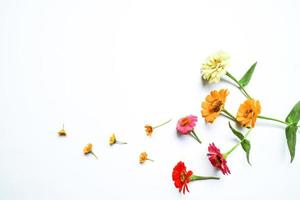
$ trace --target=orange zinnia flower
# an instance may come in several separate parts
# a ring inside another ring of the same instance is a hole
[[[218,91],[215,90],[211,91],[209,95],[205,98],[205,100],[201,105],[202,109],[201,113],[207,123],[213,123],[216,118],[221,112],[224,107],[226,99],[229,93],[227,89],[222,89]]]
[[[163,123],[153,127],[153,126],[147,124],[144,126],[145,130],[147,136],[152,136],[154,129],[155,129],[164,125],[170,122],[171,120],[170,118],[169,120]]]
[[[141,164],[145,162],[146,160],[153,161],[153,160],[148,158],[148,154],[146,152],[142,152],[141,154],[140,152],[139,161]]]
[[[88,144],[84,147],[83,152],[84,154],[88,154],[92,152],[93,145],[90,143]]]
[[[240,105],[236,118],[240,125],[244,127],[252,127],[252,129],[255,125],[257,117],[261,112],[261,106],[259,101],[257,100],[249,99],[244,102],[244,103]]]
[[[147,135],[147,136],[151,136],[153,132],[153,127],[150,125],[145,125],[144,128],[145,126],[145,131]]]
[[[83,149],[83,153],[86,155],[88,154],[92,154],[96,157],[95,158],[99,159],[98,158],[94,153],[92,150],[93,149],[93,145],[91,143],[87,144]]]

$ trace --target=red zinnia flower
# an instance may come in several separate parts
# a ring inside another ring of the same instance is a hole
[[[172,178],[174,182],[175,187],[178,188],[180,193],[183,189],[183,194],[185,194],[185,190],[189,191],[187,183],[191,182],[190,181],[190,177],[194,174],[193,173],[192,171],[186,171],[186,167],[184,163],[181,161],[177,163],[177,164],[173,169]]]
[[[230,171],[227,165],[227,162],[225,157],[224,156],[216,146],[215,146],[213,142],[211,145],[210,143],[208,149],[209,153],[207,154],[209,157],[209,159],[212,165],[222,171],[223,174],[226,175],[230,174]]]

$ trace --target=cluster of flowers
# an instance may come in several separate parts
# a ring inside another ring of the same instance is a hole
[[[240,80],[237,80],[232,74],[227,71],[227,67],[230,66],[230,58],[228,54],[224,52],[218,52],[206,58],[208,59],[202,64],[201,73],[204,80],[210,83],[217,83],[226,75],[239,89],[246,99],[245,101],[241,103],[235,116],[225,108],[226,99],[229,94],[228,89],[212,90],[206,97],[201,106],[201,115],[204,119],[206,123],[213,123],[218,116],[222,115],[227,118],[241,128],[246,128],[246,133],[244,134],[233,127],[230,122],[228,123],[231,131],[239,140],[233,147],[224,153],[213,143],[209,144],[207,156],[212,166],[221,171],[224,175],[228,175],[231,173],[227,163],[227,158],[237,147],[241,145],[246,154],[247,161],[250,165],[250,157],[249,159],[251,145],[247,137],[255,126],[257,119],[270,120],[283,124],[286,126],[285,130],[286,138],[292,162],[295,156],[296,136],[298,128],[299,128],[298,123],[300,119],[300,101],[294,106],[284,121],[277,119],[261,115],[261,106],[260,101],[251,97],[245,88],[250,81],[256,66],[256,62],[251,66]],[[192,181],[214,179],[218,181],[219,177],[209,176],[202,176],[194,175],[191,170],[187,170],[184,162],[179,161],[173,169],[172,176],[175,187],[179,189],[179,192],[189,191],[188,187],[188,183]],[[194,130],[199,117],[192,115],[188,115],[178,120],[176,127],[177,133],[183,136],[188,135],[195,139],[201,145],[201,141]],[[154,129],[162,126],[170,122],[172,120],[169,120],[157,126],[145,125],[145,131],[147,136],[152,136]],[[93,145],[90,143],[83,148],[84,155],[91,154],[97,158],[96,154],[93,151]],[[109,139],[109,145],[120,144],[128,144],[125,142],[118,141],[115,134],[112,134]],[[141,152],[139,156],[139,161],[142,165],[146,160],[154,161],[148,157],[147,152]],[[64,127],[57,133],[61,136],[66,136],[67,134]]]
[[[93,151],[93,145],[92,143],[88,143],[85,147],[84,145],[83,152],[83,154],[85,155],[92,154],[97,160],[98,158],[94,152]],[[127,144],[127,142],[124,142],[117,140],[116,135],[113,133],[109,138],[109,145],[120,144]],[[64,128],[64,124],[62,128],[62,129],[57,132],[59,136],[65,137],[66,135],[67,137],[67,133],[65,129]]]
[[[85,155],[89,155],[89,154],[93,155],[96,159],[98,159],[97,155],[93,152],[93,144],[91,143],[86,144],[83,149],[83,154]],[[114,145],[115,144],[127,144],[127,142],[119,141],[114,133],[109,137],[109,139],[108,141],[110,146]],[[143,164],[144,162],[148,160],[151,161],[155,161],[151,159],[148,156],[147,152],[141,152],[139,155],[139,163]],[[168,121],[158,126],[154,127],[147,125],[145,126],[145,130],[148,136],[151,136],[154,129],[159,127],[171,121],[171,120]],[[63,137],[67,136],[67,133],[65,129],[64,128],[64,124],[62,128],[57,132],[59,136]]]
[[[261,115],[261,106],[260,101],[251,97],[245,88],[249,83],[257,63],[254,63],[240,80],[237,80],[232,74],[227,71],[227,67],[230,66],[230,56],[225,52],[217,52],[206,59],[202,66],[201,70],[202,78],[209,83],[218,83],[225,75],[234,82],[246,99],[243,103],[241,103],[235,116],[230,113],[225,107],[226,99],[229,94],[227,89],[214,90],[209,93],[201,105],[201,114],[207,123],[213,123],[220,114],[237,124],[240,128],[244,128],[248,131],[244,134],[236,129],[229,123],[229,128],[239,140],[229,151],[222,153],[218,147],[213,143],[209,144],[207,156],[211,164],[225,175],[229,175],[231,173],[229,168],[227,165],[227,157],[240,145],[241,145],[246,154],[247,161],[250,165],[250,161],[249,157],[251,145],[247,137],[251,131],[255,126],[257,119],[270,120],[286,125],[285,131],[287,142],[291,158],[291,162],[293,161],[295,154],[296,136],[298,128],[299,128],[298,123],[300,119],[300,101],[292,108],[285,121]],[[184,162],[179,161],[173,170],[172,177],[175,187],[184,193],[188,190],[188,183],[195,180],[220,179],[217,177],[194,176],[192,171],[187,171]],[[193,130],[197,120],[197,116],[190,115],[179,120],[177,124],[177,130],[179,134],[185,135],[190,134],[196,141],[201,142]]]

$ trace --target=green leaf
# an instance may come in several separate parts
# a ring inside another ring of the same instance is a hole
[[[231,130],[234,134],[236,136],[241,140],[245,139],[244,138],[243,134],[238,131],[231,126],[231,125],[229,121],[229,126]]]
[[[297,125],[300,119],[300,101],[298,101],[294,106],[286,118],[286,120],[285,121],[291,125],[287,126],[285,130],[287,142],[291,158],[291,161],[292,163],[295,156],[296,138],[298,129]]]
[[[246,154],[247,160],[247,162],[251,165],[249,156],[250,152],[251,144],[250,146],[250,141],[246,139],[245,138],[243,134],[235,129],[231,126],[230,122],[229,121],[229,126],[232,131],[236,137],[237,136],[241,141],[241,143],[242,147]]]
[[[248,70],[244,75],[239,81],[240,85],[243,87],[247,86],[250,81],[251,78],[256,66],[257,62],[255,62]]]
[[[290,112],[288,116],[287,116],[285,121],[288,123],[294,124],[297,125],[300,119],[300,101],[297,102],[297,103]]]
[[[285,130],[287,142],[291,158],[291,162],[290,160],[291,164],[293,160],[295,155],[296,140],[297,132],[298,127],[295,125],[291,125],[287,126]]]
[[[246,153],[247,161],[249,164],[250,165],[251,165],[249,156],[250,154],[251,145],[249,140],[245,139],[244,139],[241,144],[242,146],[242,147]]]

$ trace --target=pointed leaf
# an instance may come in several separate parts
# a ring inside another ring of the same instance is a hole
[[[300,119],[300,101],[297,102],[297,103],[290,112],[288,116],[287,116],[285,121],[289,123],[297,125]]]
[[[242,147],[246,154],[247,160],[247,161],[251,166],[250,159],[249,154],[250,156],[250,151],[251,145],[249,140],[245,139],[244,135],[240,132],[235,129],[231,126],[230,122],[229,121],[229,126],[232,131],[234,134],[235,135],[241,140],[241,143]]]
[[[249,156],[250,154],[251,145],[249,140],[245,139],[244,139],[241,144],[242,146],[242,147],[246,153],[247,161],[249,164],[250,165],[251,165]]]
[[[243,87],[247,86],[251,79],[253,73],[255,69],[257,62],[255,62],[248,70],[244,75],[239,81],[240,85]]]
[[[229,126],[231,130],[234,134],[236,136],[241,140],[245,139],[244,138],[243,134],[238,131],[231,126],[231,125],[229,121]]]
[[[291,161],[289,162],[292,162],[294,158],[295,154],[296,141],[297,131],[298,127],[295,125],[291,125],[287,127],[286,128],[285,130],[287,142],[291,158]]]

